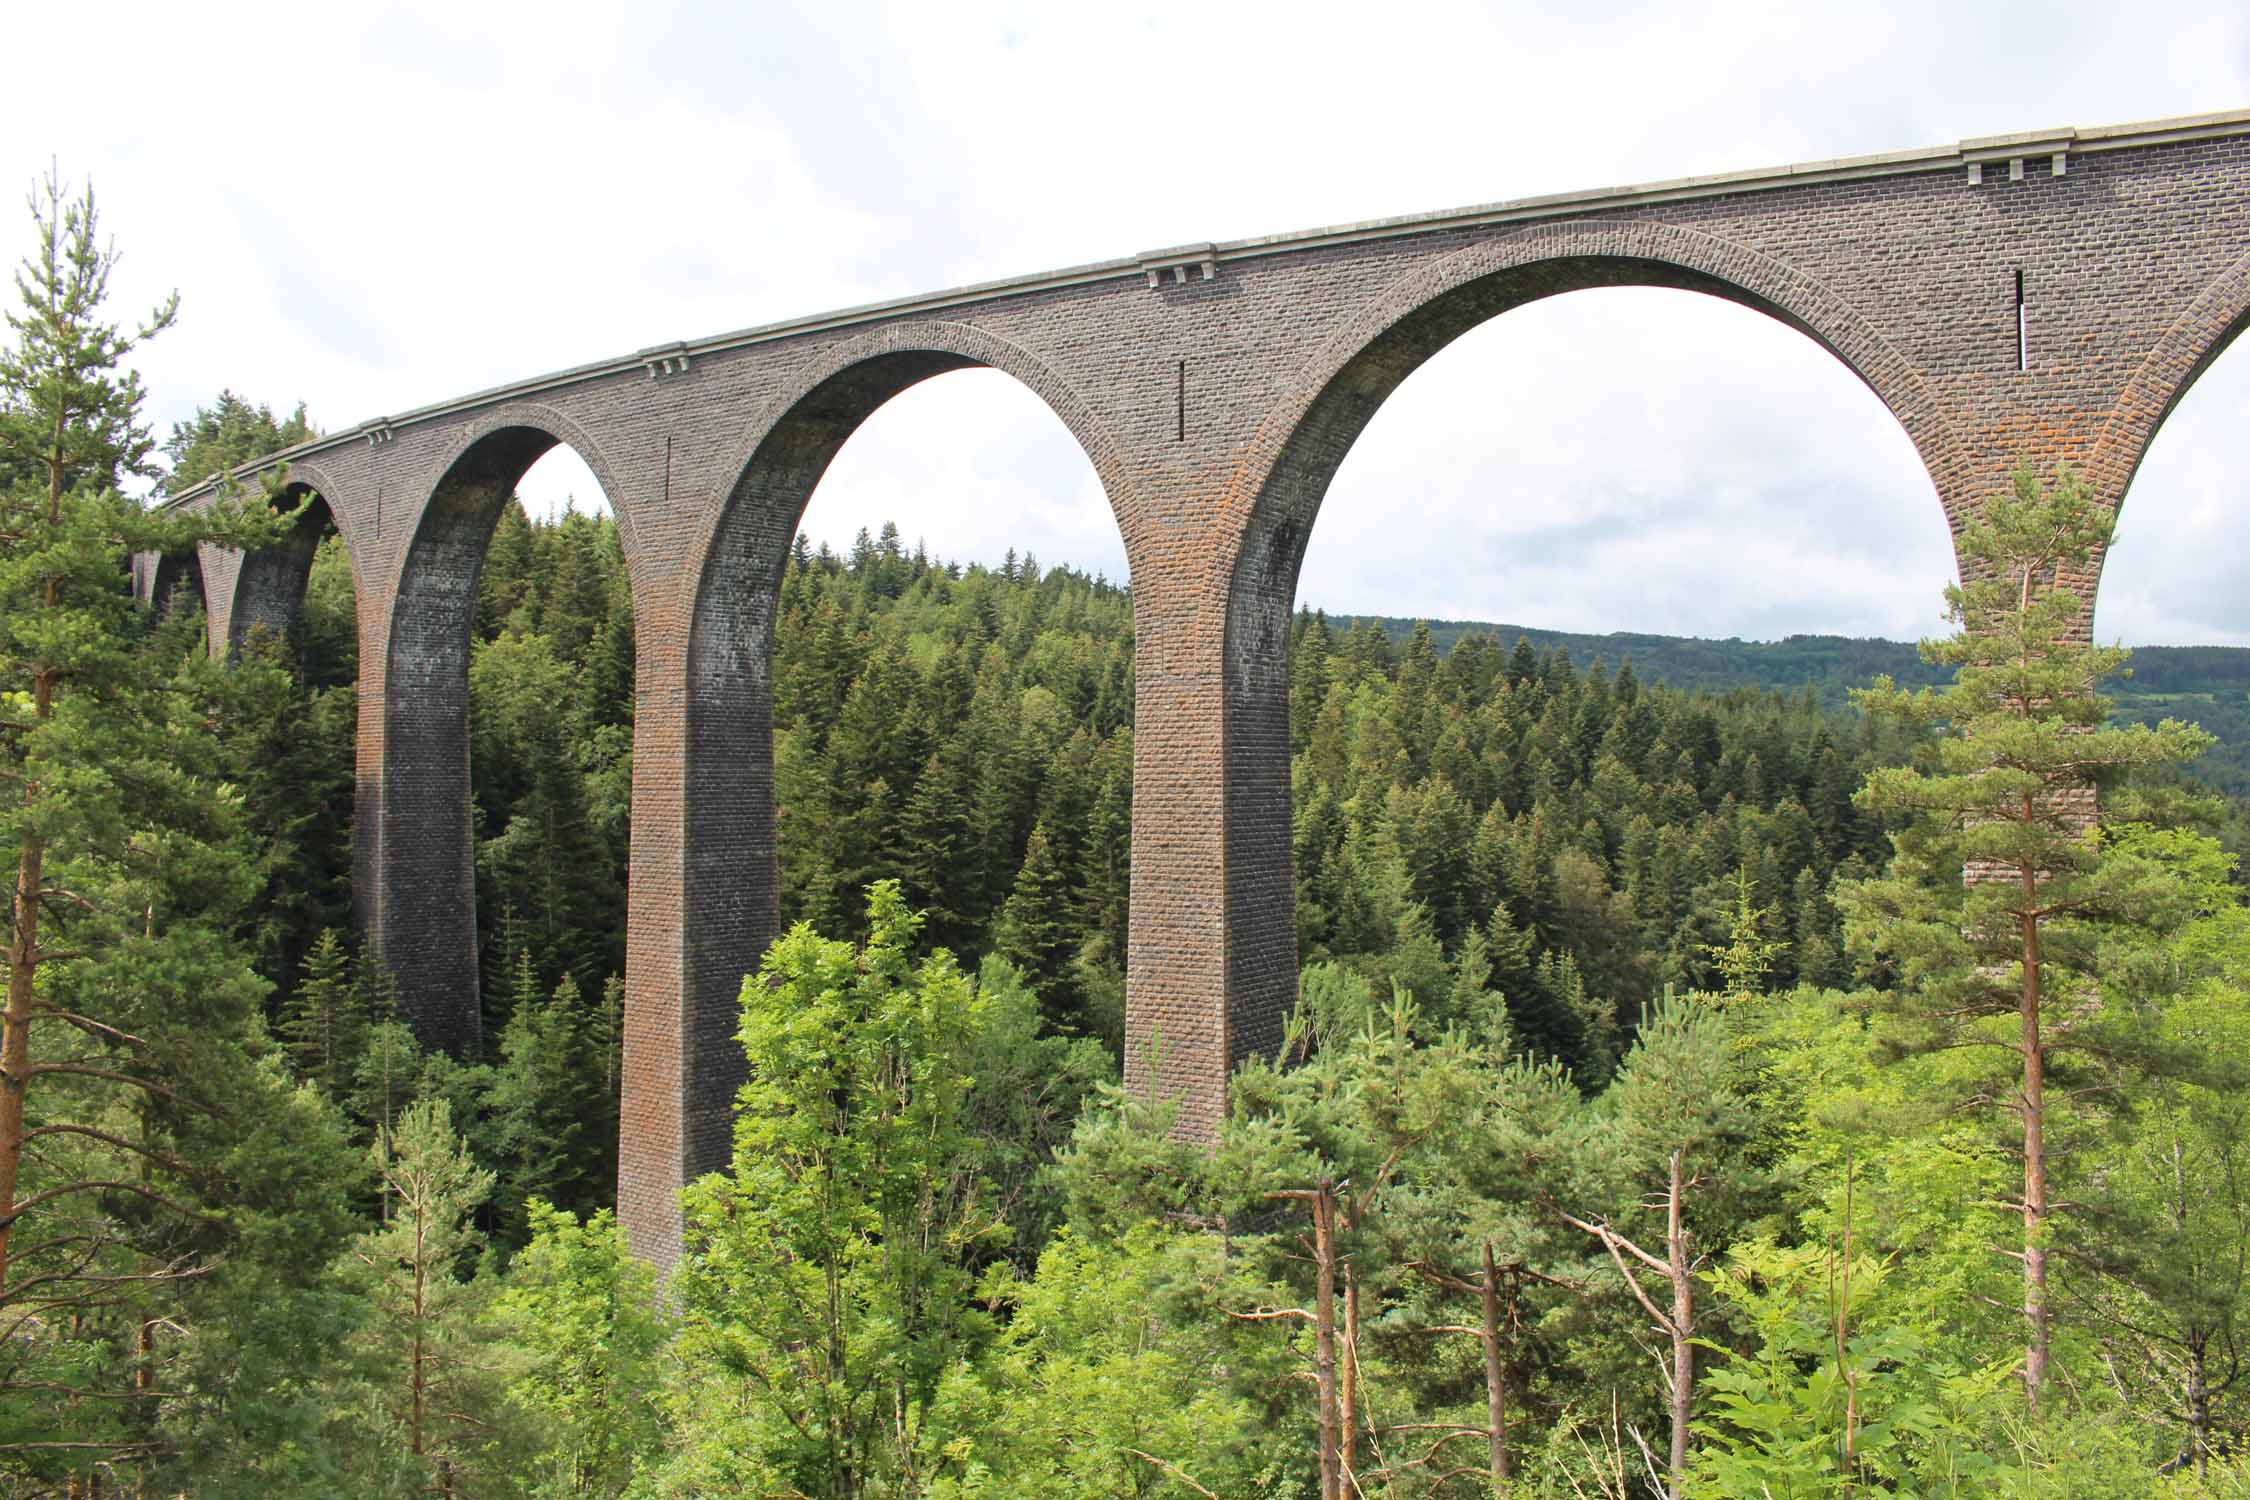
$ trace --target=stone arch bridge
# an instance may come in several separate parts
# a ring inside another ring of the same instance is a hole
[[[2073,463],[2119,503],[2156,429],[2186,389],[2250,319],[2250,110],[2120,127],[2036,132],[1883,155],[1558,196],[1146,254],[661,346],[364,423],[280,454],[291,490],[317,498],[291,541],[259,554],[135,559],[144,597],[182,576],[200,578],[214,652],[294,617],[324,510],[348,544],[357,585],[360,645],[356,898],[359,920],[425,1040],[458,1048],[477,1027],[466,688],[472,600],[482,552],[519,476],[552,445],[566,442],[593,468],[615,512],[631,577],[638,644],[619,1205],[638,1251],[668,1264],[681,1232],[676,1189],[729,1157],[737,989],[778,927],[769,655],[781,567],[814,484],[859,423],[904,388],[970,365],[1002,370],[1039,394],[1076,438],[1099,474],[1127,550],[1138,644],[1126,1067],[1133,1086],[1179,1095],[1189,1129],[1215,1123],[1232,1063],[1275,1042],[1295,985],[1286,648],[1298,568],[1328,480],[1376,408],[1426,358],[1463,332],[1524,302],[1584,287],[1653,284],[1721,296],[1779,319],[1822,345],[1876,392],[1913,441],[1955,527],[2023,460]],[[209,504],[209,484],[172,503]]]

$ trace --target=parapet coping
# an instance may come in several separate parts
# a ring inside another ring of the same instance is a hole
[[[2250,108],[2101,127],[2070,127],[1964,139],[1956,144],[1529,197],[1448,210],[1383,218],[1225,242],[1201,243],[850,307],[701,338],[670,343],[497,386],[391,416],[374,418],[268,456],[231,473],[238,477],[361,440],[388,441],[397,427],[636,370],[668,373],[696,357],[871,322],[1113,280],[1147,277],[1153,286],[1165,270],[1185,281],[1190,267],[1209,280],[1218,264],[1352,244],[1823,183],[1868,180],[2051,155],[2111,151],[2250,134]],[[186,504],[216,490],[217,475],[166,501],[165,508]]]

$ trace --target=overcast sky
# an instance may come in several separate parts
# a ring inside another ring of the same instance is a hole
[[[334,428],[569,364],[800,314],[1168,246],[1569,190],[1929,145],[2047,125],[2116,123],[2250,105],[2250,8],[2237,3],[1557,5],[831,3],[796,5],[539,4],[143,5],[110,1],[11,17],[9,82],[0,92],[0,175],[91,177],[124,260],[114,284],[123,311],[181,291],[181,321],[141,359],[160,428],[227,388]],[[1345,461],[1311,541],[1300,597],[1328,609],[1764,639],[1798,631],[1930,635],[1952,560],[1928,481],[1881,403],[1806,339],[1752,312],[1682,292],[1615,290],[1553,298],[1484,325],[1409,379]],[[838,542],[889,517],[947,557],[994,560],[1009,545],[1121,577],[1124,557],[1089,467],[1054,417],[1004,377],[971,370],[919,386],[879,412],[848,445],[813,499],[806,529]],[[2250,353],[2219,360],[2161,434],[2127,504],[2096,626],[2131,643],[2250,642],[2250,534],[2234,522],[2250,473]],[[525,485],[541,506],[597,493],[561,456]],[[0,242],[12,260],[29,235],[19,216]]]

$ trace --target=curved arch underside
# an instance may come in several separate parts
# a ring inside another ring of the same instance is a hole
[[[2163,394],[2161,411],[2153,425],[2100,452],[2094,474],[2098,494],[2112,494],[2100,481],[2104,471],[2111,476],[2125,561],[2119,568],[2114,539],[2098,557],[2091,592],[2100,606],[2088,616],[2098,639],[2153,645],[2225,644],[2241,639],[2242,623],[2231,617],[2241,592],[2242,549],[2237,542],[2233,500],[2240,487],[2239,433],[2250,402],[2250,356],[2224,360],[2250,326],[2250,306],[2206,332],[2179,381]],[[2206,378],[2224,363],[2217,379]]]
[[[1871,389],[1906,431],[1943,496],[1960,451],[1925,381],[1856,312],[1792,269],[1732,244],[1670,226],[1587,225],[1508,236],[1457,254],[1375,301],[1321,352],[1303,386],[1261,436],[1277,453],[1251,492],[1238,487],[1229,504],[1246,510],[1238,553],[1231,561],[1230,600],[1241,600],[1246,584],[1264,593],[1284,583],[1293,599],[1298,566],[1321,502],[1343,459],[1381,406],[1407,377],[1460,336],[1521,306],[1564,293],[1610,287],[1666,288],[1706,294],[1762,313],[1810,338]]]
[[[192,608],[209,613],[205,581],[198,551],[191,549],[180,553],[167,553],[157,558],[150,579],[149,604],[166,618],[179,609]]]
[[[731,1146],[730,1106],[742,1078],[739,1048],[733,1047],[739,985],[780,929],[773,777],[771,651],[781,578],[799,523],[823,472],[853,433],[879,407],[915,383],[976,363],[955,353],[906,351],[872,357],[821,382],[764,435],[727,501],[701,570],[689,635],[683,919],[687,967],[679,1026],[682,1148],[693,1172],[721,1165]]]
[[[2098,493],[2114,505],[2121,505],[2159,429],[2209,368],[2250,326],[2250,254],[2208,286],[2172,324],[2139,365],[2100,434],[2087,468]]]
[[[447,469],[425,504],[400,572],[391,609],[384,669],[382,767],[378,818],[375,935],[380,952],[398,985],[399,1004],[423,1042],[459,1055],[473,1053],[482,1035],[470,785],[468,676],[477,581],[486,548],[522,474],[561,440],[541,428],[508,424],[479,436]]]
[[[284,636],[299,617],[314,557],[324,537],[338,530],[327,500],[308,485],[291,485],[276,501],[281,508],[295,511],[296,519],[287,534],[275,544],[243,556],[236,573],[233,602],[228,621],[228,650],[239,651],[255,631]]]

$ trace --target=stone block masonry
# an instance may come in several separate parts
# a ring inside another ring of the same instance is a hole
[[[2022,462],[2072,461],[2116,505],[2166,413],[2250,318],[2250,110],[2131,126],[2039,132],[1878,156],[1553,197],[1160,252],[671,344],[366,423],[284,453],[291,483],[320,496],[351,551],[359,591],[361,666],[356,910],[423,1037],[461,1047],[477,1033],[465,679],[474,580],[496,517],[526,467],[561,442],[593,467],[616,513],[632,580],[638,650],[619,1204],[638,1252],[664,1265],[678,1253],[680,1185],[726,1163],[741,1056],[732,1038],[737,990],[777,927],[769,653],[781,562],[820,473],[866,415],[915,382],[964,366],[1001,369],[1039,394],[1077,439],[1101,478],[1130,562],[1138,648],[1126,1070],[1132,1088],[1178,1098],[1183,1130],[1211,1131],[1234,1063],[1273,1045],[1296,986],[1285,647],[1299,566],[1329,480],[1367,421],[1408,373],[1462,332],[1528,301],[1584,287],[1656,284],[1724,297],[1775,317],[1822,345],[1876,391],[1912,439],[1956,528]],[[300,538],[265,556],[137,560],[144,596],[184,583],[204,590],[214,649],[293,614],[305,580]]]

